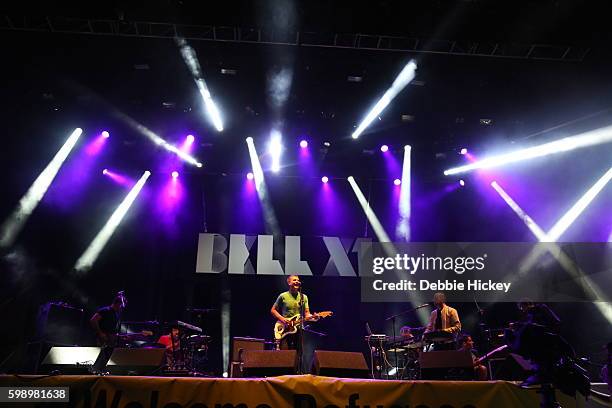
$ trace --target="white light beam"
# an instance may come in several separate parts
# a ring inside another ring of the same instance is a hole
[[[98,233],[86,250],[77,261],[75,265],[75,270],[81,272],[87,271],[91,268],[101,252],[104,248],[128,211],[151,174],[149,171],[145,171],[139,180],[133,187],[113,213],[104,226]]]
[[[82,128],[76,128],[68,138],[64,144],[30,187],[26,193],[20,200],[17,206],[13,212],[2,225],[0,229],[0,247],[7,248],[13,244],[17,236],[34,210],[42,199],[61,167],[67,157],[77,142],[82,133]]]
[[[560,219],[559,219],[547,234],[547,241],[552,242],[556,242],[561,236],[572,224],[603,189],[612,178],[612,166],[568,211],[567,211]]]
[[[465,165],[445,170],[443,175],[453,175],[468,172],[473,170],[496,167],[512,163],[536,158],[552,154],[559,153],[612,141],[612,126],[606,127],[583,133],[579,135],[568,137],[540,145],[518,150],[504,154],[490,157]]]
[[[351,175],[348,179],[349,183],[354,191],[361,206],[365,214],[373,229],[375,234],[380,242],[391,242],[391,241],[388,235],[374,212],[371,208],[367,200],[359,187]]]
[[[224,131],[220,113],[212,98],[211,94],[203,77],[199,62],[196,54],[192,47],[190,47],[184,39],[180,38],[177,41],[179,45],[181,54],[186,64],[190,70],[199,91],[203,99],[208,117],[218,132]]]
[[[406,242],[410,241],[411,192],[411,146],[407,145],[404,148],[404,153],[402,171],[402,177],[400,190],[399,209],[399,218],[396,229],[396,237]]]
[[[352,139],[357,139],[361,134],[370,124],[390,103],[403,89],[406,86],[414,79],[417,66],[415,61],[411,60],[402,70],[398,76],[397,76],[392,85],[383,95],[362,121],[357,128],[352,134]]]

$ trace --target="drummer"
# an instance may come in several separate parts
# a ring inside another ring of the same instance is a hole
[[[174,367],[180,365],[182,349],[181,351],[181,341],[179,328],[175,326],[171,328],[171,332],[167,335],[163,335],[158,339],[158,343],[164,345],[166,349],[166,362],[168,367]]]
[[[401,341],[404,343],[412,343],[414,340],[414,336],[412,333],[412,328],[408,326],[404,326],[400,328],[400,333]]]
[[[461,324],[457,310],[447,305],[446,304],[446,298],[444,293],[439,292],[434,294],[433,301],[436,308],[431,314],[424,334],[435,332],[442,332],[451,334],[452,336],[456,336],[461,330]],[[434,350],[452,349],[453,342],[449,342],[445,344],[434,345]]]

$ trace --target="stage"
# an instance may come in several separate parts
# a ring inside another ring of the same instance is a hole
[[[253,408],[300,407],[304,408],[335,407],[411,407],[479,407],[539,407],[539,396],[535,390],[523,390],[514,383],[503,381],[404,381],[353,379],[304,375],[241,379],[122,376],[8,376],[0,376],[0,386],[43,387],[70,387],[70,404],[42,403],[38,406],[63,406],[90,408],[178,408],[182,407],[197,408]],[[574,399],[557,392],[557,398],[563,407],[585,407],[585,401],[581,395]],[[35,404],[19,403],[18,407],[35,406]]]

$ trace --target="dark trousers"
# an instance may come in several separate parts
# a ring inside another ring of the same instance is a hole
[[[295,334],[289,335],[282,339],[280,343],[280,350],[296,350],[297,352],[298,363],[297,370],[298,374],[304,374],[303,365],[303,353],[301,341],[301,329]]]
[[[92,366],[92,373],[96,373],[96,374],[104,372],[107,364],[113,352],[114,347],[106,346],[108,347],[102,347],[100,352],[96,360]]]

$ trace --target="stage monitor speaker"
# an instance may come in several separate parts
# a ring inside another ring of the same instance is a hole
[[[489,371],[491,374],[493,380],[524,381],[534,369],[531,363],[519,355],[518,354],[510,353],[506,358],[494,359],[489,359]]]
[[[446,350],[442,351],[435,351],[425,352],[420,354],[419,362],[421,370],[421,378],[425,380],[468,380],[474,378],[473,362],[472,355],[469,351],[451,350]]]
[[[262,351],[248,350],[243,353],[244,369],[244,377],[265,377],[272,376],[296,374],[297,362],[297,352],[294,350],[280,350]]]
[[[41,364],[40,371],[43,373],[49,373],[56,370],[64,374],[87,374],[90,366],[96,361],[101,349],[98,347],[51,347]]]
[[[246,351],[263,351],[265,344],[265,339],[254,338],[246,337],[233,337],[233,343],[231,361],[234,362],[239,362],[243,360],[241,356],[241,350]]]
[[[322,350],[315,350],[314,355],[313,368],[312,372],[316,375],[350,378],[365,378],[369,377],[369,369],[362,353],[356,352],[326,351]]]
[[[165,354],[166,350],[163,348],[144,348],[140,349],[134,348],[115,348],[107,364],[106,369],[112,374],[143,375],[152,374],[161,368],[165,360]]]

